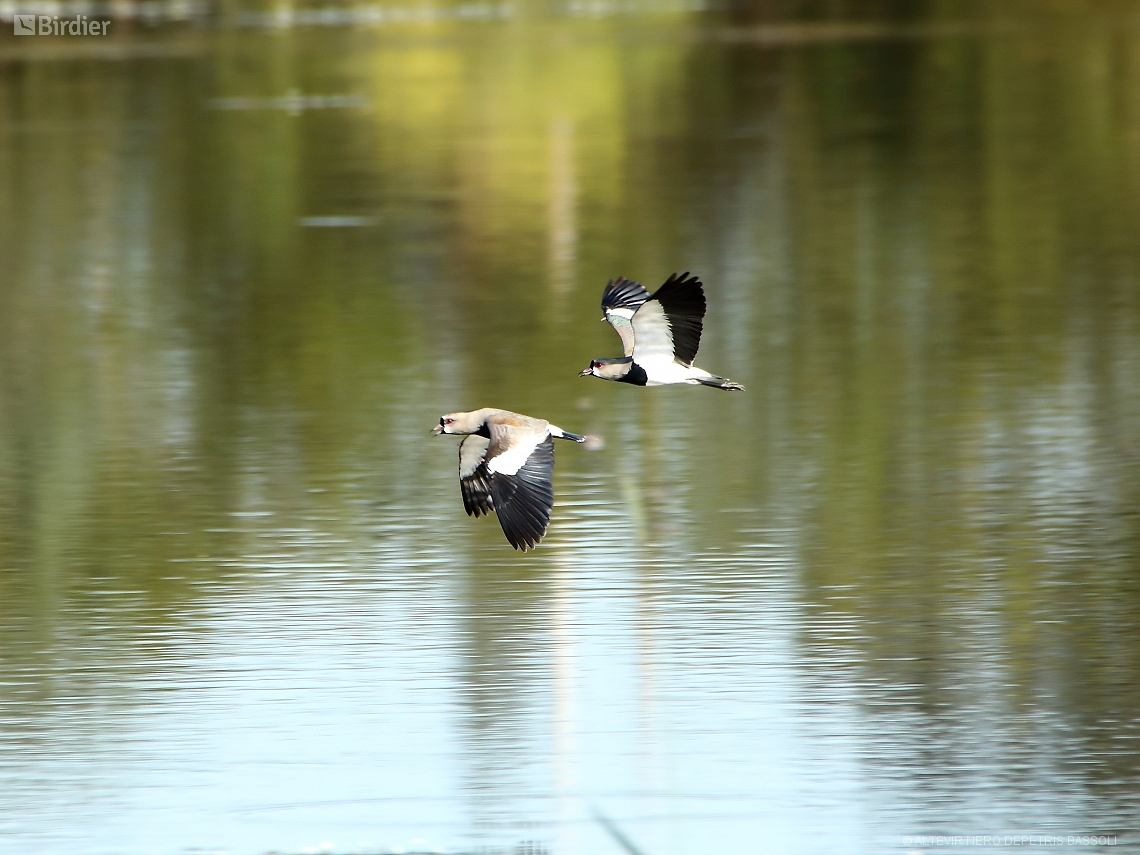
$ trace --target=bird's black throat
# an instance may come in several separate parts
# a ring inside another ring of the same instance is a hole
[[[626,374],[619,378],[618,381],[635,385],[644,386],[647,384],[648,376],[645,370],[639,365],[631,360],[630,367]]]

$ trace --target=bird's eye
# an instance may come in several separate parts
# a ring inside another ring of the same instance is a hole
[[[447,418],[443,420],[445,424],[450,424],[454,422],[454,419],[450,418]]]

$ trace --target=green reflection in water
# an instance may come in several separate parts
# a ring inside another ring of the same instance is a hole
[[[710,597],[705,620],[734,621],[733,600],[761,585],[739,568],[755,541],[776,538],[795,553],[797,665],[821,692],[835,679],[856,686],[867,710],[871,774],[968,778],[979,734],[999,729],[1013,773],[1043,764],[1134,807],[1140,659],[1137,502],[1140,483],[1140,346],[1136,199],[1140,197],[1140,43],[1108,6],[1057,20],[984,16],[958,35],[820,39],[774,47],[746,28],[761,17],[517,21],[385,30],[220,31],[183,38],[173,59],[10,61],[0,77],[0,235],[0,662],[6,723],[34,727],[46,704],[61,694],[126,705],[153,663],[180,657],[208,611],[233,609],[268,581],[257,569],[276,533],[304,527],[366,551],[379,539],[397,546],[348,570],[363,577],[443,565],[460,576],[464,701],[502,749],[547,668],[551,568],[576,548],[615,543],[644,563],[645,600],[661,572],[696,576]],[[557,511],[549,543],[533,557],[505,554],[495,525],[469,526],[459,510],[452,449],[426,435],[439,412],[485,405],[508,407],[608,438],[598,456],[558,449],[559,496],[606,506],[594,529]],[[616,338],[597,318],[601,283],[619,273],[654,283],[676,268],[701,273],[711,306],[702,362],[746,383],[750,393],[732,399],[702,390],[634,390],[575,377],[591,357],[615,353]],[[355,97],[344,106],[288,107],[294,95]],[[909,21],[952,19],[958,7],[926,3]],[[341,229],[305,226],[318,217],[357,218]],[[719,548],[736,562],[688,562]],[[248,109],[219,109],[225,99],[248,99]]]

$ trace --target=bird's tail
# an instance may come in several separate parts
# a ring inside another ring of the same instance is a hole
[[[582,443],[586,442],[586,437],[563,430],[552,425],[551,428],[551,435],[560,438]]]
[[[710,375],[709,377],[697,378],[699,383],[711,387],[729,391],[745,391],[745,386],[725,378],[714,375]]]

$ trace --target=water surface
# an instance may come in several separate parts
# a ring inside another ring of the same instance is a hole
[[[849,24],[675,8],[575,7],[375,22],[227,17],[211,28],[138,29],[91,56],[65,40],[6,41],[0,63],[0,840],[0,851],[58,853],[441,851],[604,855],[624,851],[602,817],[645,855],[704,852],[837,853],[1009,850],[940,836],[1044,835],[1023,852],[1140,846],[1140,28],[1111,5],[1060,16],[938,16],[928,8]],[[495,523],[462,515],[454,443],[427,433],[443,411],[508,407],[605,440],[600,451],[559,444],[551,532],[535,553],[513,553]],[[653,286],[681,269],[703,276],[710,305],[698,364],[746,384],[744,395],[699,388],[639,389],[576,376],[592,357],[617,355],[617,336],[598,320],[601,285],[619,273]]]

